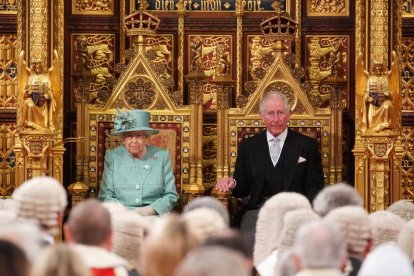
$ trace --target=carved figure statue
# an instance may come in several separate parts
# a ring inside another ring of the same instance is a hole
[[[202,52],[202,39],[200,38],[196,38],[195,40],[191,42],[192,60],[192,62],[191,71],[196,72],[203,72]]]
[[[58,117],[56,113],[60,99],[61,92],[60,89],[60,83],[59,62],[56,49],[54,52],[54,61],[52,66],[48,70],[45,65],[34,57],[29,68],[28,68],[24,59],[24,51],[20,52],[18,63],[19,84],[18,82],[20,117],[18,123],[19,128],[37,130],[42,130],[55,131],[57,124],[56,118]]]
[[[225,51],[225,48],[223,44],[219,44],[216,46],[216,50],[214,53],[214,59],[215,63],[214,76],[224,76],[229,75],[230,71],[230,66],[229,53]]]
[[[399,124],[399,99],[398,76],[398,66],[395,52],[393,52],[393,61],[390,71],[386,72],[385,66],[381,63],[375,63],[373,66],[373,72],[370,74],[363,68],[362,56],[359,56],[357,62],[357,75],[361,80],[357,82],[358,106],[361,121],[360,126],[362,133],[367,132],[371,132],[375,133],[396,128]]]

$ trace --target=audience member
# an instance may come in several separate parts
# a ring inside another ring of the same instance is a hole
[[[74,250],[71,246],[64,244],[58,244],[60,245],[51,246],[45,249],[37,260],[34,264],[31,272],[31,276],[89,276],[90,273],[84,262],[78,254]]]
[[[140,271],[141,251],[145,238],[152,228],[152,224],[147,219],[148,217],[141,216],[140,214],[133,212],[127,212],[125,213],[121,213],[114,216],[111,215],[113,227],[113,247],[112,252],[128,261],[136,270]]]
[[[3,240],[0,239],[0,275],[5,276],[28,276],[30,271],[30,264],[25,254],[21,248],[9,241]]]
[[[218,246],[205,246],[191,251],[182,262],[177,269],[174,275],[177,276],[227,276],[231,275],[244,276],[249,276],[250,271],[248,269],[245,264],[245,260],[241,254],[232,250]]]
[[[369,216],[371,224],[373,237],[373,246],[374,248],[384,243],[389,242],[397,242],[398,236],[403,227],[404,227],[405,221],[397,215],[394,214],[388,211],[381,210],[370,214]]]
[[[183,212],[186,213],[192,210],[203,207],[212,209],[216,211],[222,216],[224,221],[226,225],[230,225],[230,222],[228,210],[219,200],[213,197],[209,196],[202,196],[204,197],[200,197],[196,198],[188,203],[184,208]]]
[[[283,228],[281,232],[280,237],[277,242],[273,247],[275,248],[272,253],[257,266],[257,270],[261,276],[274,275],[275,268],[278,261],[287,252],[294,246],[296,233],[302,225],[307,223],[311,221],[318,220],[319,216],[311,209],[301,209],[287,212],[283,220]]]
[[[406,221],[406,222],[411,220],[414,219],[414,204],[411,202],[407,200],[399,200],[390,205],[387,210],[399,216]]]
[[[77,204],[71,211],[67,222],[64,226],[64,231],[67,242],[75,244],[74,248],[83,260],[94,276],[107,275],[128,275],[127,261],[113,253],[109,252],[112,250],[112,226],[109,212],[103,207],[98,200],[90,199]]]
[[[323,217],[327,214],[333,209],[344,206],[356,206],[363,207],[363,199],[355,189],[348,184],[344,183],[338,183],[333,185],[324,187],[318,194],[313,201],[313,208],[316,213]]]
[[[46,176],[33,178],[25,182],[13,192],[12,197],[15,201],[16,211],[18,217],[23,219],[32,220],[39,224],[39,225],[45,234],[45,241],[52,244],[54,243],[54,238],[59,232],[63,217],[63,212],[67,204],[67,195],[63,186],[54,178]]]
[[[334,222],[338,224],[347,244],[347,250],[351,268],[347,268],[347,271],[352,275],[357,275],[361,263],[369,252],[372,245],[372,229],[367,211],[361,207],[355,206],[345,206],[343,207],[339,207],[329,212],[325,218],[328,221]]]
[[[401,250],[399,247],[392,243],[385,243],[374,249],[367,257],[363,263],[359,272],[358,276],[413,276],[414,274],[413,268],[411,263],[408,258]]]
[[[327,221],[316,221],[305,225],[298,231],[295,246],[297,264],[300,271],[297,276],[319,275],[342,276],[341,268],[345,266],[347,256],[346,249],[346,241],[335,224]]]
[[[187,212],[182,215],[182,219],[188,224],[189,228],[195,236],[199,239],[200,243],[204,243],[205,239],[217,232],[222,230],[228,227],[220,214],[215,209],[208,208],[202,207],[204,208],[197,208]]]
[[[215,233],[206,239],[203,245],[206,246],[221,246],[235,251],[243,255],[246,260],[246,265],[251,272],[253,269],[253,253],[246,239],[239,231],[234,229],[227,228],[223,230]]]
[[[412,263],[414,260],[414,219],[409,221],[405,224],[398,237],[398,244],[402,250],[402,251],[406,253]]]
[[[304,208],[311,209],[311,206],[307,198],[301,194],[292,192],[282,192],[275,195],[265,202],[262,208],[260,209],[257,222],[253,258],[256,269],[258,265],[276,249],[275,245],[276,245],[283,227],[283,220],[286,213],[290,211]]]
[[[20,221],[4,224],[2,220],[0,223],[0,239],[9,241],[20,247],[24,252],[30,263],[33,263],[41,251],[42,247],[46,246],[44,243],[43,234],[38,225],[32,222],[24,221]]]
[[[154,227],[144,243],[141,256],[142,264],[141,262],[142,275],[147,276],[166,276],[173,275],[174,270],[190,250],[200,245],[200,242],[197,237],[193,234],[187,221],[182,219],[179,215],[172,213],[161,218]]]
[[[296,275],[299,271],[297,267],[296,268],[295,258],[295,254],[293,248],[287,250],[285,254],[279,258],[275,268],[274,273],[275,276],[292,276]]]

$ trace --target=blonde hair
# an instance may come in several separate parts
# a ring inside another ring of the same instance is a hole
[[[86,266],[82,259],[70,245],[62,244],[57,245],[49,247],[45,249],[38,259],[34,262],[31,276],[89,276],[91,275],[89,270]]]
[[[190,250],[200,245],[199,240],[192,234],[186,221],[182,220],[179,215],[171,213],[161,218],[154,227],[144,244],[142,249],[141,260],[141,264],[142,274],[148,276],[166,276],[173,275],[174,270]]]

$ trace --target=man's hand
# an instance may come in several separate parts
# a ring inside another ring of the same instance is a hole
[[[215,187],[219,192],[225,192],[230,191],[234,188],[236,184],[234,179],[229,177],[224,177],[218,181]]]
[[[141,215],[144,216],[149,216],[156,215],[156,213],[154,209],[150,206],[147,206],[143,207],[139,207],[134,209],[134,211],[135,211]]]

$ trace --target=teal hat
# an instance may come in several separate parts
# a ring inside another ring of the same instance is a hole
[[[135,131],[145,131],[151,134],[151,135],[159,133],[159,131],[155,129],[149,127],[150,113],[143,110],[129,110],[122,112],[118,111],[115,117],[114,126],[114,130],[113,135],[118,135],[126,132]]]

